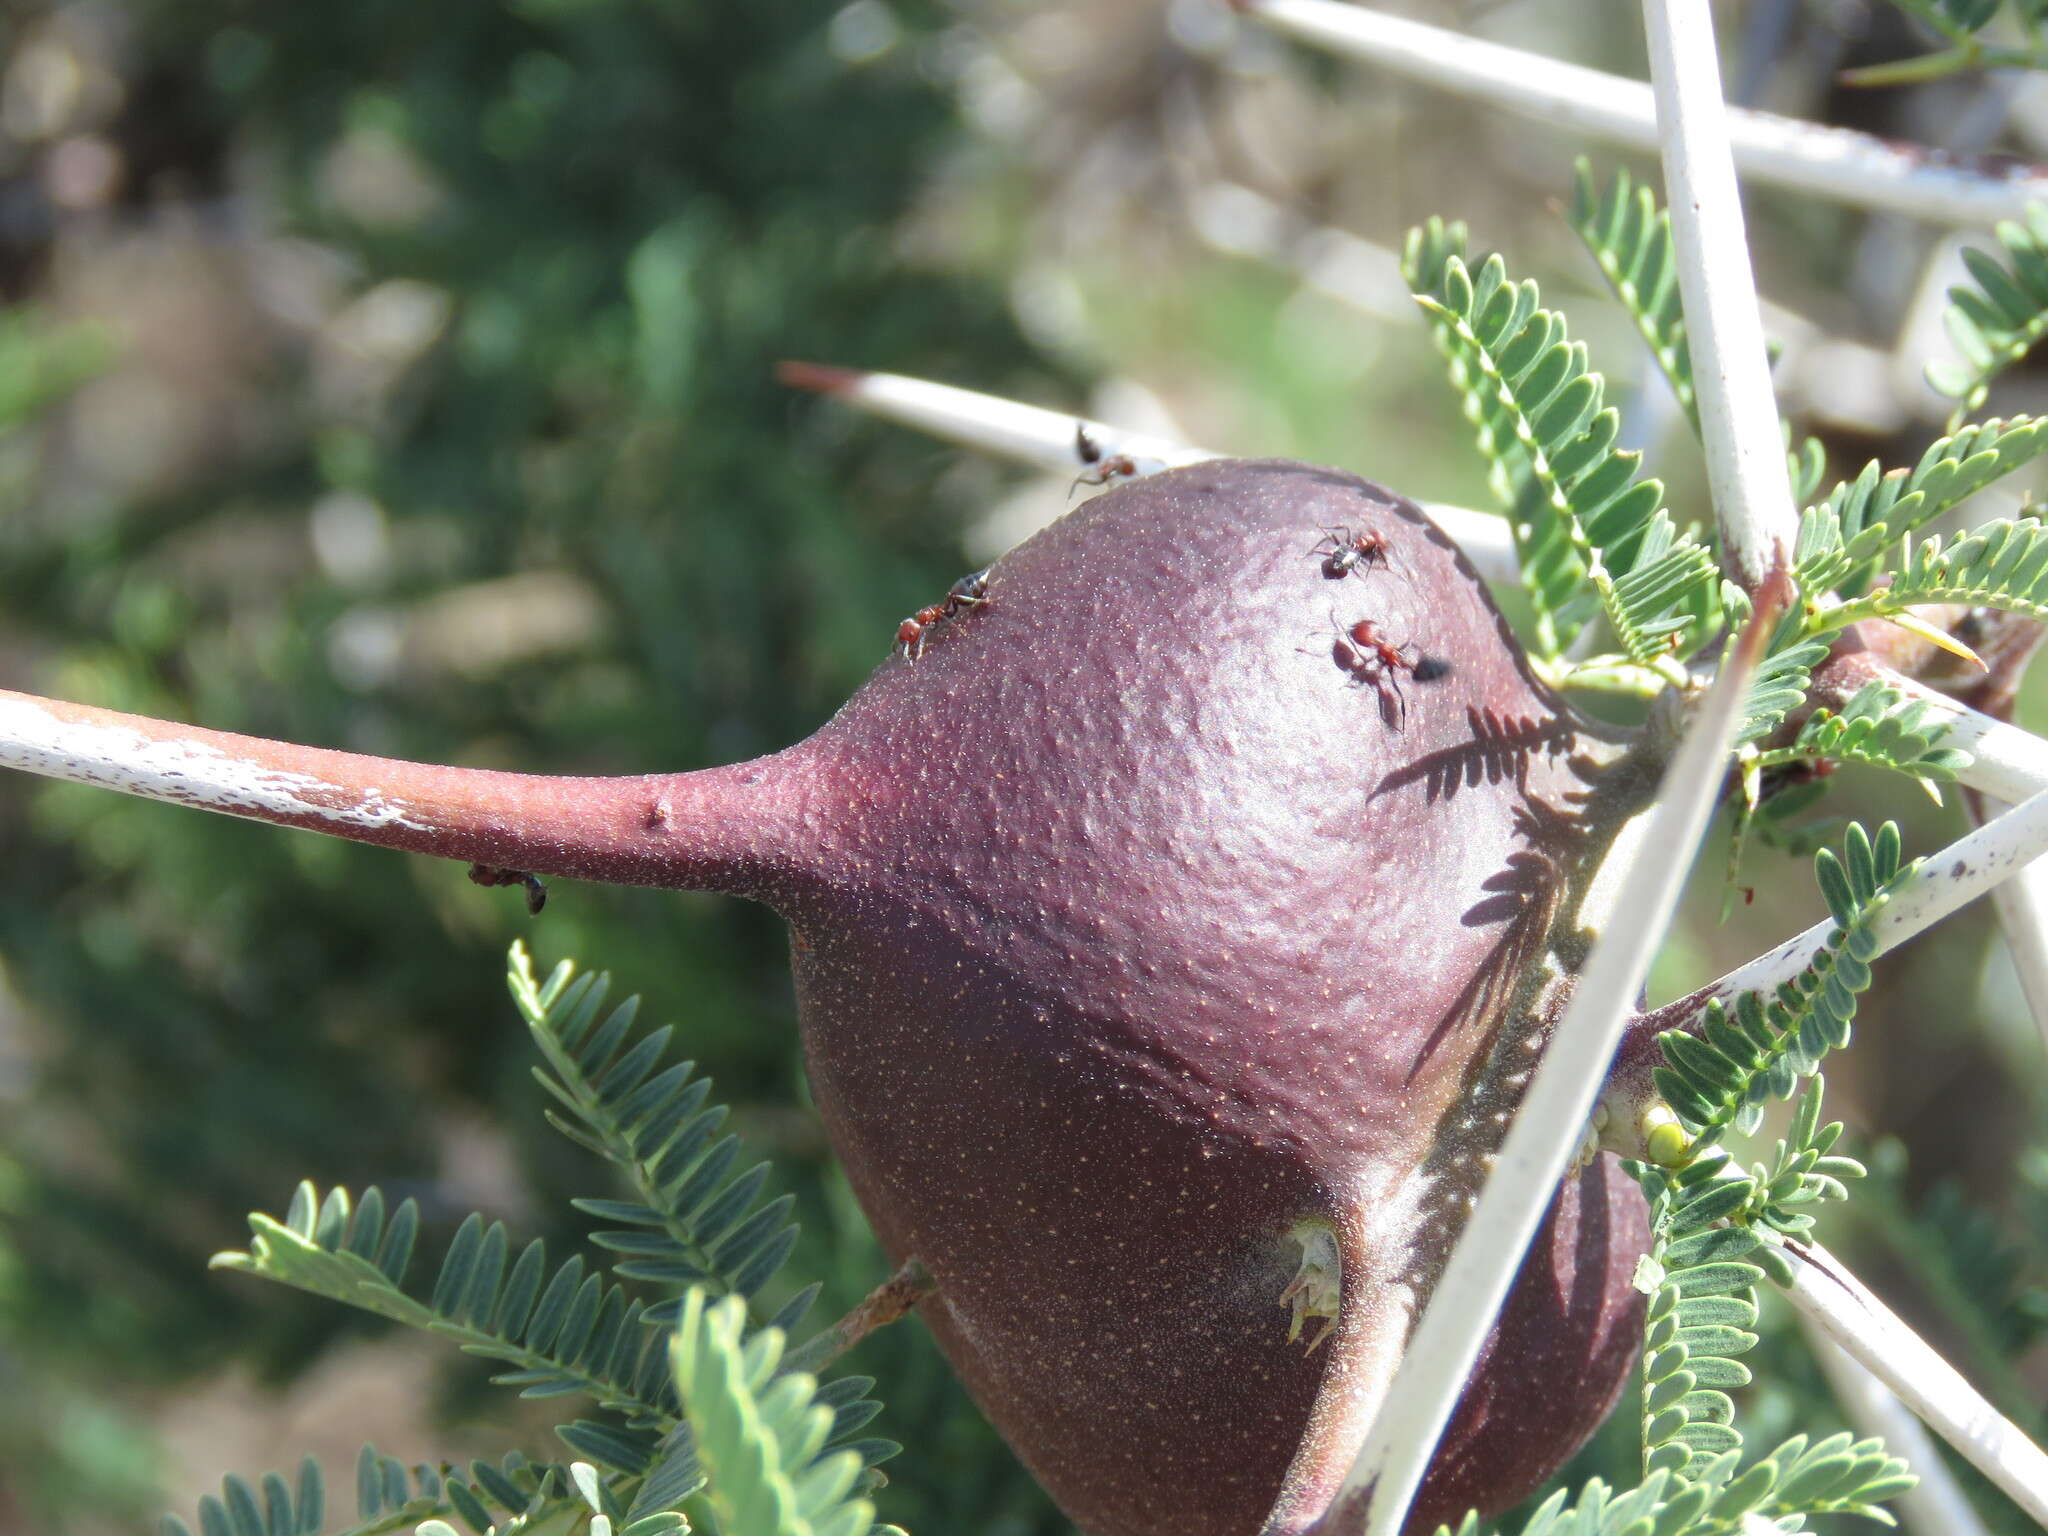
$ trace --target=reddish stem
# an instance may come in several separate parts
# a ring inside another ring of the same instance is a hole
[[[421,764],[271,741],[0,690],[0,766],[388,847],[504,869],[620,883],[763,895],[796,869],[809,783],[787,753],[691,773],[606,777],[558,777]]]

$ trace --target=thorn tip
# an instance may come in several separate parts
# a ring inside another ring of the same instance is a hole
[[[822,394],[835,395],[847,392],[867,377],[867,371],[843,368],[798,360],[782,360],[775,365],[774,374],[777,381],[786,386]]]

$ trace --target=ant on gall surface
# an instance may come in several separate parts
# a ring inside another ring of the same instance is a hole
[[[953,618],[967,609],[984,605],[988,600],[989,570],[984,568],[956,580],[943,601],[926,606],[901,622],[896,635],[896,647],[909,661],[914,662],[921,657],[932,632],[940,623]]]
[[[946,604],[939,603],[926,606],[900,622],[896,637],[896,648],[910,661],[915,662],[923,653],[930,631],[948,616]]]
[[[950,589],[944,605],[949,617],[969,607],[980,606],[985,602],[989,583],[989,569],[985,567],[958,579]]]
[[[1324,538],[1308,553],[1321,558],[1322,575],[1331,579],[1342,579],[1354,570],[1366,569],[1375,564],[1388,565],[1388,544],[1384,536],[1372,530],[1354,531],[1347,527],[1324,528]]]
[[[1075,453],[1085,467],[1070,487],[1070,497],[1081,484],[1104,486],[1116,479],[1136,477],[1140,471],[1134,459],[1126,454],[1105,455],[1102,446],[1096,442],[1085,423],[1077,423],[1075,435]]]
[[[1365,617],[1345,628],[1332,615],[1331,621],[1338,634],[1330,652],[1337,665],[1358,685],[1371,684],[1379,693],[1383,714],[1392,723],[1405,723],[1405,699],[1400,686],[1400,672],[1413,672],[1417,664],[1412,643],[1393,644],[1385,638],[1374,620]]]

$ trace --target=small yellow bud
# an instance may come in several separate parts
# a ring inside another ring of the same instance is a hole
[[[1640,1120],[1640,1127],[1648,1161],[1667,1168],[1681,1168],[1691,1160],[1694,1141],[1668,1106],[1660,1101],[1645,1111]]]

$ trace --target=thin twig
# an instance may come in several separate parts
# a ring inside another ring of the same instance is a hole
[[[1124,457],[1141,473],[1203,462],[1227,455],[986,394],[903,375],[838,368],[806,363],[783,363],[777,373],[786,384],[830,395],[869,413],[986,452],[1055,471],[1077,472],[1089,466],[1077,453],[1077,435],[1084,434],[1100,458]],[[1424,505],[1432,520],[1458,545],[1484,579],[1501,584],[1519,583],[1520,573],[1506,519],[1474,510],[1433,503]]]
[[[1651,88],[1637,81],[1332,0],[1236,0],[1250,17],[1310,43],[1536,120],[1649,151],[1659,147]],[[1897,212],[1944,224],[1979,227],[2023,215],[2027,202],[2048,196],[2048,176],[2033,167],[1998,161],[1978,163],[1856,132],[1749,110],[1729,114],[1735,157],[1744,176],[1851,205]]]
[[[1760,589],[1756,611],[1702,704],[1661,784],[1643,841],[1664,856],[1634,860],[1622,878],[1613,922],[1599,938],[1501,1146],[1494,1167],[1409,1343],[1377,1417],[1334,1502],[1330,1528],[1386,1536],[1400,1532],[1422,1475],[1555,1187],[1571,1161],[1614,1048],[1673,912],[1720,785],[1748,681],[1791,586],[1783,574]]]
[[[813,1373],[823,1370],[880,1328],[900,1321],[937,1290],[937,1281],[919,1259],[912,1257],[843,1317],[785,1358],[791,1367]]]
[[[784,362],[777,366],[777,377],[785,384],[838,398],[871,414],[971,447],[1052,470],[1081,470],[1091,462],[1077,451],[1077,440],[1084,435],[1100,455],[1128,457],[1141,469],[1173,468],[1224,456],[1215,452],[1121,429],[1112,425],[951,386],[895,374],[833,367],[805,362]]]
[[[1948,727],[1941,745],[1969,751],[1972,761],[1957,773],[1963,786],[2006,804],[2025,807],[2048,788],[2048,739],[1982,712],[1897,671],[1852,655],[1831,663],[1815,701],[1838,706],[1867,682],[1881,682],[1928,706],[1928,720]],[[1960,882],[1968,894],[1950,892],[1953,900],[1941,905],[1910,890],[1889,906],[1877,925],[1886,949],[1894,947],[1984,891],[2000,887],[2027,858],[2019,857],[2034,834],[2031,820],[2016,820],[2016,810],[1986,820],[1981,827],[1928,860],[1929,869],[1947,872],[1947,879],[1931,883],[1946,887]],[[1810,955],[1826,925],[1819,925],[1713,984],[1694,997],[1725,996],[1748,986],[1771,986],[1795,973],[1805,961],[1790,962],[1793,955]]]
[[[2034,1519],[2048,1526],[2048,1456],[1981,1396],[1932,1348],[1896,1317],[1825,1249],[1786,1247],[1794,1273],[1786,1293],[1796,1307],[1897,1394],[1915,1414],[1988,1477]]]
[[[1899,672],[1855,654],[1833,660],[1816,678],[1814,702],[1837,708],[1868,682],[1882,682],[1929,707],[1929,719],[1949,727],[1941,745],[1968,750],[1972,761],[1957,773],[1962,785],[2014,807],[1925,861],[1940,878],[1923,881],[1888,904],[1876,926],[1886,949],[1896,947],[1977,896],[1996,888],[2042,851],[2041,807],[2033,803],[2048,787],[2048,740],[1970,707]],[[1769,989],[1799,973],[1831,929],[1823,922],[1704,987],[1643,1016],[1645,1028],[1681,1028],[1698,1018],[1708,1001],[1751,988]],[[1639,1083],[1628,1080],[1632,1063],[1610,1088],[1610,1124],[1623,1130],[1632,1117],[1622,1111],[1639,1092],[1650,1093],[1646,1066]],[[1648,1049],[1644,1060],[1653,1062],[1657,1053]],[[1641,1156],[1641,1148],[1616,1148]]]
[[[1697,1030],[1711,1002],[1727,1003],[1743,991],[1769,992],[1798,976],[1832,937],[1836,926],[1829,920],[1818,923],[1705,986],[1635,1017],[1601,1095],[1602,1147],[1627,1157],[1647,1157],[1644,1113],[1662,1100],[1653,1075],[1664,1059],[1655,1037],[1668,1029]],[[1880,955],[1900,946],[2048,854],[2048,787],[1925,859],[1921,877],[1892,895],[1870,923]],[[2014,728],[1988,722],[2002,731],[2039,742]]]
[[[1897,947],[1989,891],[2036,858],[2048,855],[2048,791],[2035,795],[1926,860],[1923,876],[1892,896],[1870,923],[1881,954]],[[1797,975],[1834,930],[1832,921],[1820,923],[1692,994],[1647,1015],[1665,1028],[1678,1027],[1698,1014],[1712,997],[1726,998],[1745,990],[1769,990]]]
[[[1889,1452],[1901,1456],[1918,1479],[1914,1487],[1896,1496],[1908,1536],[1990,1536],[1922,1424],[1887,1386],[1809,1318],[1802,1316],[1802,1329],[1845,1415],[1861,1436],[1881,1438]]]
[[[2025,999],[2044,1045],[2048,1045],[2048,862],[2036,860],[1992,892],[2003,937]],[[1993,614],[1979,621],[1975,629],[1989,632],[1989,675],[1970,691],[1970,701],[1985,719],[2011,724],[2026,669],[2048,635],[2048,625],[2018,614]],[[1965,804],[1979,826],[2006,808],[1973,788],[1965,791]],[[2039,749],[2048,753],[2048,741]]]
[[[1731,152],[1709,7],[1675,0],[1645,0],[1644,12],[1670,208],[1671,229],[1695,376],[1700,425],[1724,559],[1740,584],[1751,590],[1785,564],[1798,526]]]

